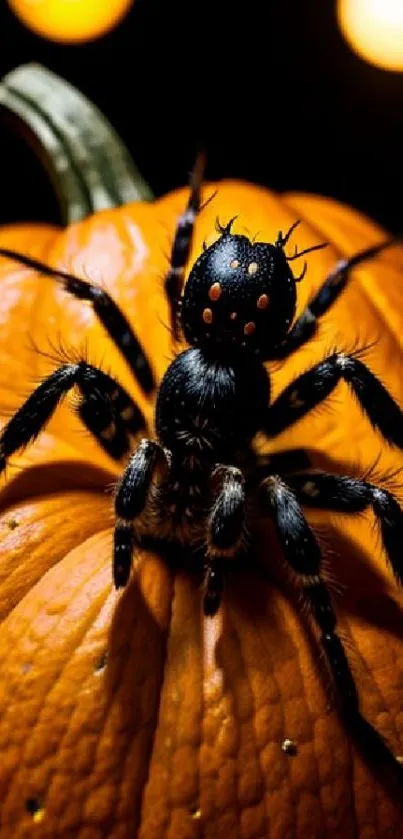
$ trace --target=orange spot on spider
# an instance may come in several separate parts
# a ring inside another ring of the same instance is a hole
[[[269,298],[267,294],[263,294],[258,298],[256,306],[257,305],[258,310],[263,310],[267,308],[269,304]]]
[[[220,297],[222,293],[222,288],[219,282],[214,282],[216,283],[213,283],[209,290],[208,294],[209,298],[213,301],[217,301]]]
[[[244,329],[244,334],[248,336],[254,333],[256,329],[256,324],[253,322],[249,322],[245,324]]]
[[[239,260],[235,259],[233,259],[229,264],[231,268],[235,269],[239,267],[240,265],[240,264]]]
[[[203,321],[207,324],[211,324],[213,320],[213,313],[211,309],[206,307],[203,311],[202,315]]]

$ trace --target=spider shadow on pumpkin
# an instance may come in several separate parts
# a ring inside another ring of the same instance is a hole
[[[323,575],[336,611],[345,618],[351,617],[372,627],[380,629],[398,639],[403,639],[403,600],[399,603],[399,593],[392,572],[383,556],[376,566],[372,561],[368,546],[360,544],[345,527],[346,521],[345,516],[332,514],[330,519],[326,517],[326,510],[319,520],[310,518],[310,523],[314,530],[321,548],[323,560]],[[303,592],[281,556],[281,549],[271,523],[260,525],[256,554],[258,560],[252,567],[257,579],[265,579],[270,586],[277,587],[286,592],[303,621],[307,620],[307,605],[302,596]],[[274,548],[275,562],[272,556],[266,560],[268,544]],[[364,529],[371,527],[364,513],[361,524]],[[248,611],[252,621],[255,611],[249,605]],[[354,646],[350,644],[349,652],[354,656]],[[314,630],[313,635],[318,653],[317,638]],[[308,619],[307,624],[312,628],[313,624]]]
[[[396,583],[392,568],[383,545],[379,519],[375,515],[370,505],[353,515],[324,506],[316,508],[307,504],[307,513],[311,524],[321,543],[324,565],[323,572],[334,598],[353,613],[378,626],[387,629],[399,638],[403,638],[403,598],[401,608],[397,602],[401,595],[401,589]],[[403,507],[402,477],[403,471],[402,457],[399,452],[393,453],[398,465],[392,469],[387,460],[384,466],[382,449],[371,463],[365,465],[348,458],[334,458],[328,451],[311,447],[303,449],[310,463],[309,469],[312,476],[322,473],[338,476],[357,477],[388,490]],[[377,613],[377,605],[372,609],[377,597],[382,597],[382,602]]]

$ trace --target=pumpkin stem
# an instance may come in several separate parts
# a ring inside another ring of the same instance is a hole
[[[150,200],[154,197],[132,161],[127,149],[110,124],[98,109],[69,83],[40,65],[30,64],[16,68],[0,82],[0,109],[16,123],[44,164],[59,197],[63,222],[67,224],[80,220],[97,211],[123,205],[133,201]]]

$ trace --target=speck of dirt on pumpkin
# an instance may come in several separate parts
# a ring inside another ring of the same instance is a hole
[[[102,654],[98,660],[95,665],[95,672],[98,672],[102,670],[106,667],[108,659],[108,652],[106,649]]]
[[[283,752],[289,756],[293,757],[297,755],[298,751],[298,747],[296,741],[289,738],[285,738],[282,743],[281,747]]]
[[[19,526],[19,522],[14,518],[10,518],[12,519],[7,520],[7,525],[11,531],[15,529]]]
[[[35,798],[28,798],[25,802],[25,807],[27,811],[32,817],[34,823],[40,823],[44,818],[45,814],[45,810],[42,803],[39,799]]]

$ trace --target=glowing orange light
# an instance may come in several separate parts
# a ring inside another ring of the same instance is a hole
[[[396,71],[403,71],[403,0],[338,0],[337,14],[340,27],[345,38],[356,53],[365,60],[381,68]]]
[[[48,39],[60,42],[73,43],[83,42],[94,39],[104,34],[118,23],[124,16],[132,5],[133,0],[9,0],[9,5],[22,22],[36,33]]]

